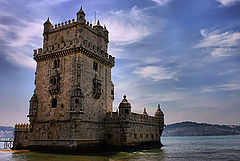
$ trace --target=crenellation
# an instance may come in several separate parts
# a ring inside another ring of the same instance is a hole
[[[22,131],[20,132],[30,131],[32,127],[31,125],[27,123],[28,124],[24,123],[22,124],[16,124],[15,127],[15,131]]]
[[[153,124],[157,125],[159,123],[159,119],[153,116],[147,116],[142,114],[132,113],[131,112],[131,117],[129,118],[129,122],[142,123],[142,124],[147,123]],[[110,113],[107,113],[107,115],[105,119],[107,122],[111,122],[113,119],[116,123],[117,120],[117,122],[122,121],[126,121],[124,120],[125,119],[121,120],[121,117],[120,117],[118,112],[114,112]]]

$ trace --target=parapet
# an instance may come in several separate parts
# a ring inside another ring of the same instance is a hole
[[[75,19],[73,18],[74,19],[70,20],[56,24],[53,26],[52,27],[50,31],[48,32],[53,32],[66,28],[74,26],[76,23]]]
[[[161,121],[160,122],[159,118],[152,116],[145,115],[143,114],[131,113],[131,118],[130,116],[129,120],[121,119],[119,116],[118,112],[113,112],[111,113],[107,113],[105,120],[109,123],[111,123],[112,121],[112,123],[124,121],[128,121],[134,123],[152,124],[159,124]]]
[[[159,119],[155,117],[142,114],[132,113],[131,114],[131,119],[130,117],[131,121],[136,122],[144,123],[159,124]]]
[[[100,25],[99,19],[97,25],[92,25],[92,24],[88,22],[90,21],[85,21],[84,26],[89,30],[99,36],[101,36],[106,40],[108,41],[108,29],[107,31],[105,24],[104,27]],[[73,18],[74,19],[70,20],[56,24],[53,27],[52,25],[50,26],[48,31],[47,33],[57,32],[57,31],[72,27],[78,24],[81,24],[78,22]]]
[[[31,130],[32,126],[31,125],[27,123],[28,124],[23,123],[25,124],[16,124],[15,127],[15,131],[19,131],[26,132]]]

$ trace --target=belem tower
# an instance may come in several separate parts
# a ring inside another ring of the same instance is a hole
[[[73,19],[53,26],[48,18],[44,24],[43,39],[43,48],[34,51],[34,59],[37,63],[35,75],[35,83],[36,87],[33,95],[30,100],[29,117],[30,124],[16,124],[15,127],[13,149],[48,150],[81,151],[88,150],[92,150],[106,146],[113,148],[143,147],[151,145],[162,145],[160,139],[164,126],[164,116],[159,104],[153,117],[149,116],[144,108],[143,114],[131,113],[132,108],[125,95],[116,112],[111,111],[114,98],[114,85],[111,79],[111,69],[115,63],[115,58],[108,54],[108,31],[105,26],[101,26],[99,20],[95,26],[86,21],[82,7],[77,13],[77,20]]]

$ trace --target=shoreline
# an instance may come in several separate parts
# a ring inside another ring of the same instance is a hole
[[[31,152],[28,150],[18,150],[4,149],[0,149],[0,154],[5,153],[22,153]]]

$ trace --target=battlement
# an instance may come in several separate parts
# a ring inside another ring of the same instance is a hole
[[[41,60],[45,60],[51,58],[55,58],[59,56],[64,56],[75,52],[80,50],[82,53],[86,55],[101,61],[114,67],[115,62],[115,58],[107,53],[108,47],[108,31],[105,25],[101,27],[99,19],[95,26],[88,22],[90,21],[86,21],[84,12],[81,8],[77,14],[77,19],[73,19],[53,25],[50,23],[49,17],[44,24],[44,29],[43,33],[44,39],[43,48],[38,48],[40,49],[34,50],[33,56],[36,61]]]
[[[100,23],[99,19],[96,25],[94,25],[88,21],[85,20],[83,26],[95,34],[104,38],[104,39],[108,41],[108,29],[107,31],[105,24],[104,27],[100,25]],[[49,27],[48,31],[45,33],[50,33],[55,32],[68,28],[75,26],[79,24],[82,24],[74,19],[70,20],[53,25],[55,26],[51,25],[47,26]],[[49,21],[49,20],[50,19],[46,20]]]
[[[56,24],[53,26],[52,27],[50,31],[51,32],[57,31],[61,29],[64,29],[65,28],[74,26],[76,23],[75,19],[73,18],[74,19],[70,20]]]
[[[23,123],[25,124],[16,124],[15,127],[15,131],[30,131],[32,127],[31,125],[27,123],[28,124]]]
[[[126,120],[125,118],[120,117],[118,112],[114,112],[110,113],[107,113],[106,118],[106,120],[108,123],[112,121],[112,122],[121,121],[127,121],[141,123],[155,124],[159,124],[159,118],[152,116],[145,115],[143,114],[131,113],[131,115],[129,119],[130,120]]]

